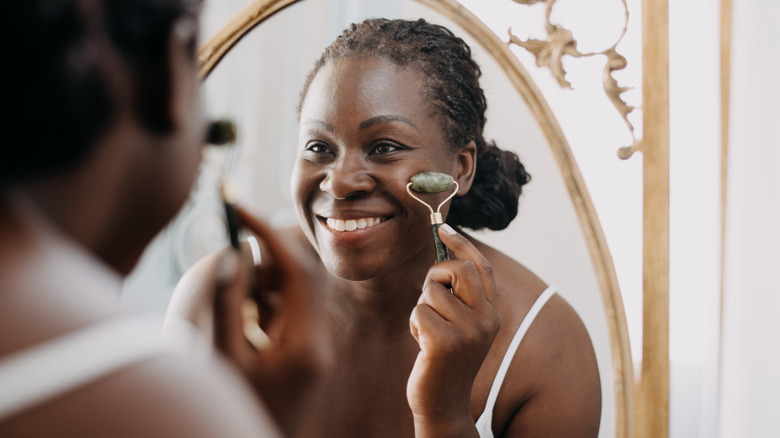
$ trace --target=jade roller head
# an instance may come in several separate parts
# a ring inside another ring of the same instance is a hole
[[[412,176],[406,186],[407,193],[413,198],[424,205],[429,209],[432,228],[437,258],[439,262],[449,259],[447,249],[441,241],[438,235],[438,228],[444,222],[440,210],[444,204],[454,197],[458,190],[458,183],[449,175],[437,172],[423,172]],[[430,205],[411,192],[413,191],[422,194],[427,194],[440,193],[454,188],[451,194],[440,203],[435,212]]]

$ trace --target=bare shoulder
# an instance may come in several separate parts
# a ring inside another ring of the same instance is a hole
[[[601,416],[601,385],[595,354],[587,329],[577,313],[560,294],[553,294],[532,321],[513,358],[497,399],[493,419],[493,428],[497,436],[597,437]],[[510,257],[472,238],[472,241],[493,266],[498,293],[498,303],[501,320],[501,329],[480,373],[483,380],[475,383],[475,390],[482,389],[485,398],[510,343],[531,307],[549,286],[530,270]]]
[[[204,257],[191,266],[178,281],[167,310],[166,320],[169,321],[183,318],[204,332],[207,336],[211,336],[213,323],[212,316],[213,294],[215,290],[216,275],[220,258],[226,251],[230,251],[231,247],[225,247]],[[299,226],[295,225],[275,230],[283,240],[296,242],[316,255],[315,251]],[[249,243],[244,242],[241,249],[245,259],[254,260],[253,249]],[[268,257],[268,251],[262,240],[258,239],[258,243],[261,259]]]
[[[178,356],[164,355],[131,366],[88,384],[0,424],[0,435],[4,436],[121,437],[153,436],[220,437],[271,437],[280,436],[260,403],[232,370],[220,362],[196,365]]]
[[[601,385],[595,354],[588,332],[576,312],[563,298],[556,294],[552,296],[530,327],[516,354],[507,378],[509,382],[517,382],[523,386],[522,405],[507,422],[506,436],[531,436],[543,432],[546,437],[597,437],[601,415]],[[515,407],[519,399],[507,404]],[[516,386],[510,383],[509,388]]]
[[[469,235],[468,237],[470,241],[491,264],[496,284],[499,302],[499,309],[502,320],[502,330],[514,331],[538,297],[542,294],[547,287],[546,283],[529,269],[509,256]]]
[[[177,283],[167,308],[166,321],[166,326],[180,319],[188,321],[209,336],[211,335],[213,324],[212,306],[216,281],[216,274],[220,257],[230,248],[224,248],[202,258],[187,270]]]

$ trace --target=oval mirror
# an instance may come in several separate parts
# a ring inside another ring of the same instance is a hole
[[[600,437],[630,437],[632,389],[632,369],[623,307],[609,252],[582,178],[555,117],[520,62],[496,35],[454,0],[360,2],[341,0],[256,0],[218,32],[200,51],[207,115],[216,118],[231,117],[239,128],[235,147],[205,150],[201,175],[188,205],[171,226],[156,240],[124,289],[130,300],[138,298],[139,290],[154,291],[156,297],[167,297],[180,274],[203,255],[226,244],[225,227],[216,187],[221,176],[229,174],[240,203],[258,212],[278,227],[296,223],[290,191],[290,176],[296,152],[298,130],[296,108],[303,81],[324,48],[350,24],[371,17],[424,19],[447,27],[469,44],[484,74],[481,80],[488,103],[485,139],[493,139],[500,148],[515,152],[533,177],[521,196],[518,216],[506,230],[474,233],[477,237],[522,263],[551,285],[576,309],[590,334],[598,363],[602,388],[602,413]]]

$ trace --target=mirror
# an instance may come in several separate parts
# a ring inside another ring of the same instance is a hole
[[[223,174],[229,174],[240,203],[259,213],[277,227],[296,223],[290,191],[290,175],[295,157],[298,131],[296,107],[303,80],[324,48],[349,24],[369,17],[420,18],[446,26],[470,45],[483,72],[481,81],[488,103],[485,138],[518,155],[533,179],[523,190],[518,216],[506,230],[474,233],[476,237],[516,259],[553,286],[575,308],[588,329],[596,353],[602,385],[602,414],[600,437],[628,436],[632,384],[631,365],[622,304],[610,257],[584,184],[555,118],[524,69],[502,41],[453,0],[358,2],[327,0],[287,1],[256,1],[202,49],[205,104],[209,117],[231,117],[238,125],[238,137],[234,148],[206,149],[201,173],[188,205],[166,231],[154,243],[125,287],[126,299],[163,307],[178,277],[201,256],[226,244],[227,239],[216,187]]]

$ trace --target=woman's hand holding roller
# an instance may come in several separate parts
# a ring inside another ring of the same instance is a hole
[[[483,255],[464,237],[445,224],[439,230],[440,239],[456,255],[457,259],[437,263],[431,267],[425,280],[420,298],[410,318],[411,331],[421,348],[408,382],[407,395],[415,420],[416,436],[477,436],[470,410],[470,400],[472,385],[499,329],[499,314],[495,305],[496,288],[491,265]]]

